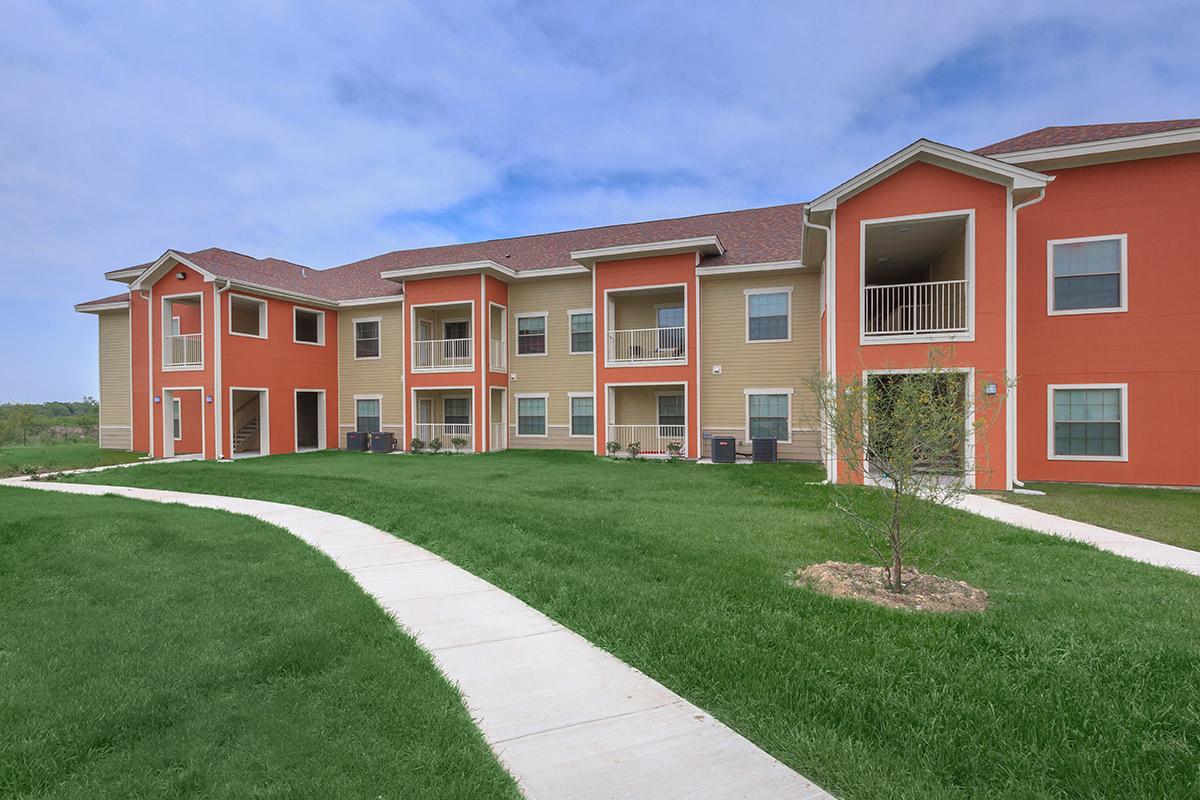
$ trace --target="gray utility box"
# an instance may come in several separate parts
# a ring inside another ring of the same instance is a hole
[[[395,434],[390,433],[374,433],[370,434],[370,452],[383,453],[391,452],[395,446]]]
[[[347,432],[346,437],[346,449],[349,451],[356,451],[363,452],[368,450],[368,444],[369,434],[364,432]]]
[[[752,458],[754,463],[776,463],[778,460],[777,447],[777,440],[774,438],[756,438],[752,440]]]
[[[711,440],[711,458],[714,463],[735,463],[736,459],[736,437],[730,436],[713,436]]]

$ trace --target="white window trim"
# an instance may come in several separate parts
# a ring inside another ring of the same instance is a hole
[[[178,333],[181,329],[181,316],[177,315],[172,315],[170,319],[170,335],[181,335]]]
[[[787,395],[787,422],[788,438],[784,440],[778,440],[777,444],[792,444],[793,427],[793,399],[794,389],[790,387],[782,388],[744,388],[744,437],[743,442],[751,442],[750,429],[750,412],[749,408],[751,396],[764,395]]]
[[[568,351],[569,355],[590,355],[594,352],[596,344],[596,323],[594,310],[590,308],[584,309],[572,309],[567,311],[567,329]],[[573,334],[572,319],[574,315],[588,314],[592,316],[593,325],[592,334],[592,349],[587,351],[577,351],[573,349]]]
[[[159,295],[160,317],[164,326],[170,326],[176,315],[172,315],[169,320],[167,313],[167,301],[173,301],[180,298],[193,297],[199,298],[199,312],[201,333],[200,365],[169,365],[166,361],[166,338],[171,335],[169,327],[160,338],[160,360],[162,372],[172,372],[203,371],[207,360],[205,350],[205,341],[207,337],[207,328],[204,311],[205,305],[205,293],[201,291],[192,291],[180,293]]]
[[[522,438],[548,438],[549,434],[549,416],[550,412],[549,393],[519,393],[514,395],[515,403],[514,408],[515,412],[516,436]],[[524,434],[520,432],[520,399],[537,399],[543,399],[545,403],[544,414],[544,434]]]
[[[906,343],[971,342],[975,340],[976,281],[975,276],[976,242],[975,208],[890,217],[859,220],[859,235],[858,326],[861,346],[872,345]],[[967,312],[968,328],[966,332],[913,335],[868,336],[865,332],[866,242],[866,231],[869,226],[899,222],[909,222],[962,216],[966,220],[964,274],[967,284]]]
[[[379,402],[379,408],[380,432],[384,430],[383,416],[384,404],[382,394],[354,394],[352,397],[354,406],[353,411],[353,431],[359,431],[358,424],[359,415],[357,408],[358,401],[363,400],[374,400]]]
[[[323,310],[315,309],[297,305],[293,305],[293,343],[311,346],[325,346],[325,313]],[[318,315],[318,321],[317,325],[318,339],[315,343],[296,339],[296,320],[297,314],[301,311],[312,313]]]
[[[229,293],[228,310],[228,331],[230,335],[239,337],[266,340],[268,336],[268,305],[266,300],[248,295],[233,293]],[[248,334],[234,331],[232,326],[233,318],[232,304],[235,297],[239,299],[250,301],[259,305],[259,325],[262,335]]]
[[[461,338],[469,339],[473,339],[473,332],[470,318],[466,317],[460,318],[447,318],[441,320],[443,331],[442,341],[451,340],[452,338],[446,335],[446,325],[457,323],[466,323],[467,327],[467,336]]]
[[[178,433],[173,432],[173,441],[181,441],[183,437],[183,432],[182,409],[181,398],[173,395],[172,399],[173,429],[177,422],[178,429]]]
[[[788,343],[792,341],[792,296],[795,285],[765,288],[744,288],[745,320],[745,343],[752,344]],[[750,339],[750,318],[749,300],[752,295],[767,294],[779,294],[786,293],[787,297],[787,338],[773,339]]]
[[[576,438],[589,439],[594,438],[596,426],[596,413],[595,396],[593,392],[568,392],[568,428],[569,438]],[[572,401],[577,398],[590,398],[593,402],[593,434],[575,434],[573,431],[573,420],[574,418]]]
[[[1125,462],[1129,460],[1128,434],[1129,430],[1128,405],[1128,383],[1098,383],[1096,384],[1047,384],[1047,459],[1054,461],[1094,461]],[[1121,444],[1121,456],[1087,455],[1059,455],[1054,452],[1055,442],[1054,394],[1056,390],[1092,390],[1120,389],[1121,402],[1120,406]]]
[[[1127,251],[1128,237],[1127,233],[1119,233],[1085,237],[1047,240],[1047,316],[1064,316],[1090,314],[1123,313],[1128,311],[1128,255]],[[1120,244],[1120,289],[1121,305],[1113,307],[1059,310],[1055,310],[1054,282],[1054,246],[1061,244],[1067,244],[1117,240]]]
[[[372,317],[361,317],[352,319],[352,334],[353,360],[359,361],[368,360],[380,360],[383,354],[382,341],[382,316],[374,316]],[[368,323],[373,322],[377,323],[378,355],[361,357],[357,355],[357,343],[359,339],[357,335],[357,327],[359,323]]]
[[[549,314],[545,311],[525,312],[513,315],[514,323],[514,356],[519,357],[543,357],[548,355],[550,350],[549,326],[548,321]],[[520,320],[524,318],[535,318],[540,316],[543,320],[544,351],[540,353],[520,353]]]

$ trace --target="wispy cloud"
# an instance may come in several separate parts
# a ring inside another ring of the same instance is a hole
[[[831,4],[805,9],[792,2],[728,5],[687,2],[403,4],[393,2],[265,4],[147,3],[141,6],[19,2],[8,4],[0,42],[0,267],[6,344],[38,331],[40,350],[10,347],[0,363],[0,399],[74,396],[95,389],[92,321],[69,312],[71,302],[110,292],[99,271],[152,258],[168,247],[191,249],[215,245],[324,267],[401,247],[801,200],[816,194],[921,135],[971,147],[1048,124],[1198,115],[1200,19],[1192,3],[1121,4],[1028,2]]]

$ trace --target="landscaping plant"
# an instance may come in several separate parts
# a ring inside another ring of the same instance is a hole
[[[615,441],[608,441],[606,444],[606,449],[608,453],[611,457],[615,457],[621,448],[620,442]]]
[[[420,439],[416,437],[413,437],[410,442],[410,448],[411,452],[418,453],[422,451],[426,444]]]
[[[451,437],[451,443],[456,453],[465,448],[468,442],[466,438],[459,436]]]
[[[631,442],[626,446],[626,450],[632,458],[637,458],[641,450],[640,446],[640,442]]]
[[[429,441],[428,446],[431,452],[436,454],[441,450],[443,445],[442,440],[438,437],[434,437]]]

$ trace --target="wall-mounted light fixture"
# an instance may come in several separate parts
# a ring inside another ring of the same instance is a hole
[[[187,276],[185,271],[181,270],[177,272],[175,276],[177,280],[185,280]]]

